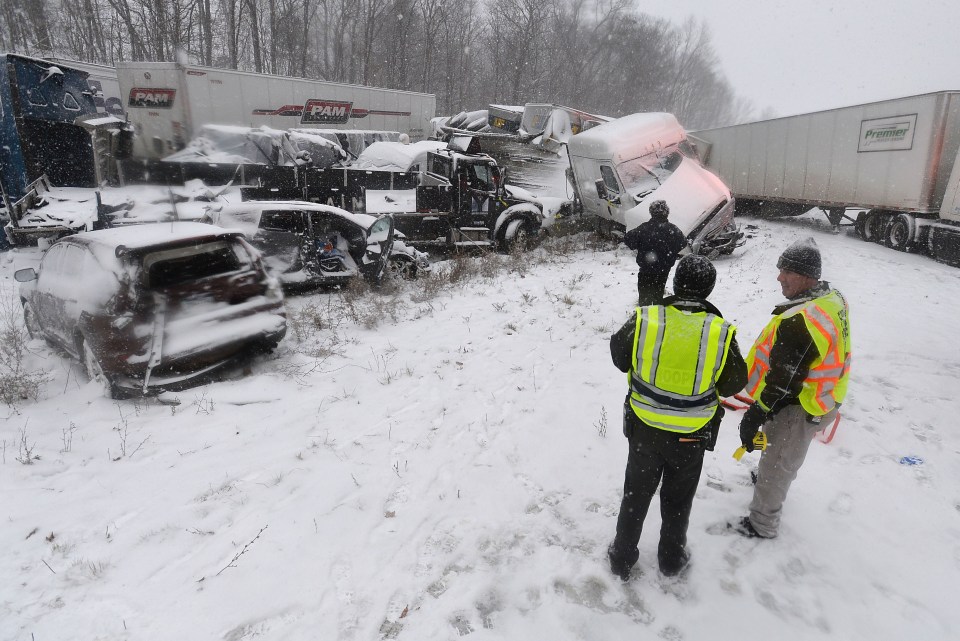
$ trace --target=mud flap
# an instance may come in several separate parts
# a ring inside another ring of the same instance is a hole
[[[152,370],[161,362],[167,300],[163,294],[155,293],[155,315],[149,356],[142,389],[143,393],[146,394]]]

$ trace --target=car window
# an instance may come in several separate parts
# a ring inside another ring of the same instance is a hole
[[[600,172],[604,182],[607,191],[613,194],[619,194],[620,188],[615,174],[611,166],[603,165],[600,168]]]
[[[368,243],[379,242],[383,242],[387,240],[390,227],[390,218],[385,216],[379,219],[368,229]]]
[[[431,154],[429,157],[429,171],[443,176],[449,178],[451,173],[452,163],[450,159],[438,154]]]
[[[199,245],[170,249],[146,254],[143,259],[143,270],[148,288],[162,288],[223,274],[239,270],[243,265],[238,251],[230,241],[215,241]]]
[[[294,233],[301,233],[303,229],[302,217],[302,213],[290,211],[264,211],[260,220],[260,228],[265,230],[276,231],[282,231]]]
[[[47,278],[57,276],[60,271],[60,264],[62,260],[64,247],[63,245],[55,245],[48,250],[42,260],[40,268],[40,273],[42,277]]]
[[[59,266],[59,276],[61,282],[70,283],[81,280],[83,275],[86,252],[81,248],[75,245],[67,245],[64,249],[62,261]]]
[[[484,164],[473,164],[469,166],[468,179],[471,188],[484,191],[491,191],[492,178],[490,167]]]
[[[352,222],[339,215],[326,212],[310,212],[312,237],[327,240],[332,236],[339,234],[352,245],[362,244],[364,235],[363,230]]]

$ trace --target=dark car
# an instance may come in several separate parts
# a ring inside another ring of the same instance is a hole
[[[402,278],[414,278],[418,272],[429,269],[427,255],[406,245],[401,234],[395,232],[391,215],[376,217],[364,214],[357,214],[329,205],[296,201],[248,201],[237,204],[216,205],[209,208],[203,220],[228,228],[236,228],[242,231],[263,254],[268,268],[285,286],[306,285],[335,285],[358,275],[375,284],[379,283],[388,269]]]
[[[47,250],[37,270],[28,268],[16,271],[27,328],[33,337],[42,337],[82,360],[90,380],[97,380],[111,397],[188,387],[246,354],[273,349],[286,333],[286,317],[279,283],[267,274],[259,253],[237,232],[199,223],[179,222],[125,227],[82,233],[60,239]]]

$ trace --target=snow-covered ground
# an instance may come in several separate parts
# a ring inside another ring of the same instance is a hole
[[[779,539],[759,541],[707,533],[710,526],[745,514],[752,491],[748,476],[757,454],[734,462],[738,415],[729,411],[715,452],[708,453],[688,532],[693,564],[685,580],[665,580],[655,570],[659,519],[656,498],[648,516],[636,575],[625,585],[609,573],[604,551],[614,532],[627,450],[619,422],[626,381],[610,362],[607,338],[628,316],[635,293],[635,257],[623,247],[550,256],[521,274],[505,271],[428,299],[410,284],[398,296],[406,304],[377,303],[396,315],[371,328],[347,323],[330,330],[290,332],[276,355],[255,362],[249,375],[179,393],[180,406],[104,399],[84,379],[79,366],[35,340],[29,364],[46,368],[52,377],[38,402],[26,401],[0,423],[3,457],[0,467],[0,640],[97,639],[304,639],[583,639],[948,640],[960,636],[960,615],[954,591],[960,583],[960,405],[955,392],[959,369],[960,270],[828,231],[825,219],[809,216],[783,221],[741,221],[757,226],[746,246],[717,262],[720,280],[712,299],[740,328],[740,344],[745,352],[780,298],[774,263],[781,250],[797,238],[813,234],[823,251],[825,277],[841,289],[851,305],[854,363],[849,395],[836,436],[830,445],[816,442],[789,496]],[[342,299],[334,292],[290,298],[291,314],[305,307],[321,318]],[[0,260],[3,294],[13,293],[12,271],[23,258],[8,252]],[[36,460],[24,465],[24,439]]]

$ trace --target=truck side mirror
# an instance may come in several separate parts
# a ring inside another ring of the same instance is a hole
[[[603,179],[596,179],[595,184],[596,188],[598,197],[603,200],[608,200],[608,192],[604,183]]]

